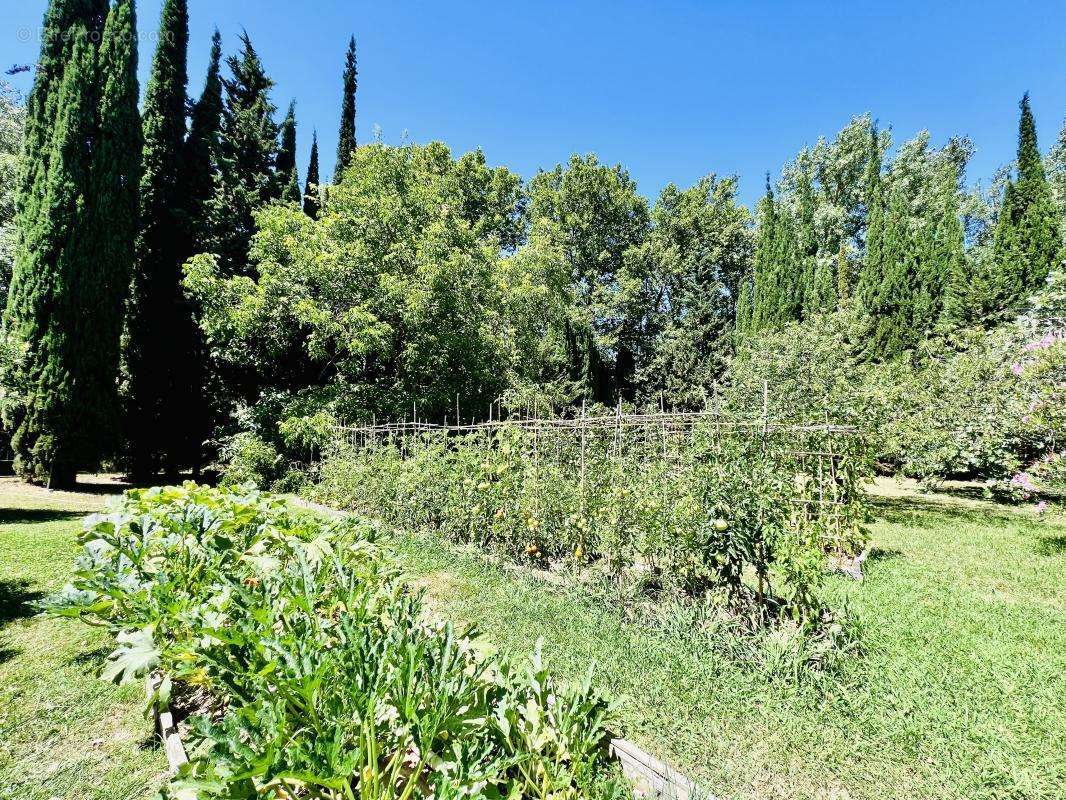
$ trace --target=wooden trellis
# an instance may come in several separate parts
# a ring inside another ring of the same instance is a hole
[[[354,450],[388,444],[407,454],[410,445],[432,439],[459,439],[470,436],[499,437],[509,431],[519,431],[529,442],[527,456],[538,470],[542,461],[557,466],[565,462],[585,496],[587,462],[595,455],[603,462],[620,466],[625,459],[664,465],[668,470],[680,467],[692,438],[700,435],[708,453],[721,452],[725,440],[738,437],[756,443],[764,454],[769,446],[783,473],[789,473],[806,487],[791,499],[797,521],[818,519],[827,532],[827,548],[843,554],[855,547],[862,500],[858,477],[865,457],[864,436],[856,427],[832,423],[828,415],[818,422],[782,422],[768,419],[765,393],[762,414],[753,419],[731,417],[718,411],[638,413],[587,414],[583,408],[578,415],[566,417],[513,416],[509,418],[458,424],[437,424],[417,419],[361,426],[338,426],[335,430],[336,440]]]

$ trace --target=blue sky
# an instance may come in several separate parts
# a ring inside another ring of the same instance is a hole
[[[280,108],[297,98],[302,171],[314,126],[319,130],[325,174],[332,174],[339,110],[341,69],[348,35],[356,34],[359,54],[358,136],[366,142],[379,127],[386,142],[444,140],[458,153],[481,146],[491,164],[505,164],[527,177],[576,153],[595,152],[603,161],[623,163],[651,198],[669,181],[688,186],[707,172],[741,175],[741,199],[749,203],[760,195],[764,171],[775,172],[802,146],[837,131],[851,116],[868,111],[893,130],[897,142],[927,127],[937,145],[953,134],[969,134],[978,149],[968,179],[985,179],[1014,155],[1018,97],[1030,90],[1043,150],[1051,146],[1066,114],[1066,2],[988,2],[651,2],[535,1],[370,2],[347,0],[189,0],[191,20],[190,90],[199,94],[213,26],[219,26],[231,53],[242,26],[247,29],[277,84],[273,99]],[[38,45],[28,33],[38,29],[47,0],[0,0],[0,66],[34,61]],[[162,0],[139,0],[141,36],[156,29]],[[149,66],[152,44],[146,41],[141,52],[142,87]]]

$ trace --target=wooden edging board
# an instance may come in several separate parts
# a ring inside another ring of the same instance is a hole
[[[176,773],[180,766],[188,762],[188,757],[178,729],[174,721],[172,713],[169,709],[161,712],[157,706],[152,706],[158,733],[163,742],[171,773]],[[154,695],[159,685],[160,679],[158,675],[152,674],[146,678],[146,690],[148,698]]]

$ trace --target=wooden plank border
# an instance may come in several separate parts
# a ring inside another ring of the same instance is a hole
[[[189,760],[178,728],[174,721],[172,712],[168,709],[161,712],[157,705],[153,704],[153,712],[157,732],[163,743],[171,774],[176,773],[180,767]],[[160,676],[151,673],[146,679],[146,691],[149,699],[154,695],[160,684]]]

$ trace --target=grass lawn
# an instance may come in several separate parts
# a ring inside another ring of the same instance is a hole
[[[577,678],[596,660],[597,682],[616,696],[620,731],[704,782],[721,798],[1059,798],[1066,776],[1066,523],[1037,521],[1026,512],[971,500],[882,491],[872,532],[877,547],[863,584],[834,579],[832,588],[862,626],[865,652],[838,678],[812,686],[771,679],[700,644],[689,635],[630,623],[597,601],[488,564],[478,555],[415,536],[397,541],[399,557],[410,576],[429,589],[438,612],[474,623],[503,651],[528,652],[541,636],[554,669]],[[64,582],[70,570],[81,514],[98,509],[109,486],[83,494],[50,493],[0,478],[0,799],[39,800],[54,798],[136,798],[149,796],[162,780],[167,763],[143,717],[141,687],[118,690],[93,677],[111,644],[106,635],[77,623],[36,618],[26,604]]]
[[[81,517],[102,507],[105,495],[118,487],[100,484],[83,493],[61,493],[32,488],[9,478],[0,478],[0,798],[11,800],[89,799],[122,800],[151,796],[163,778],[167,763],[143,714],[143,688],[134,685],[120,690],[95,678],[103,657],[113,648],[108,636],[77,622],[37,618],[28,604],[65,582],[71,572]]]
[[[872,532],[877,550],[867,563],[865,583],[833,579],[832,591],[847,602],[863,631],[864,652],[839,678],[813,686],[774,681],[679,634],[630,623],[593,600],[493,566],[474,554],[414,536],[398,545],[409,574],[429,589],[434,607],[445,615],[474,623],[504,652],[527,652],[541,636],[553,668],[575,678],[597,661],[597,682],[618,697],[621,732],[700,780],[721,798],[967,798],[1061,798],[1066,781],[1066,524],[1037,521],[1028,511],[941,496],[925,499],[912,492],[882,491]]]

